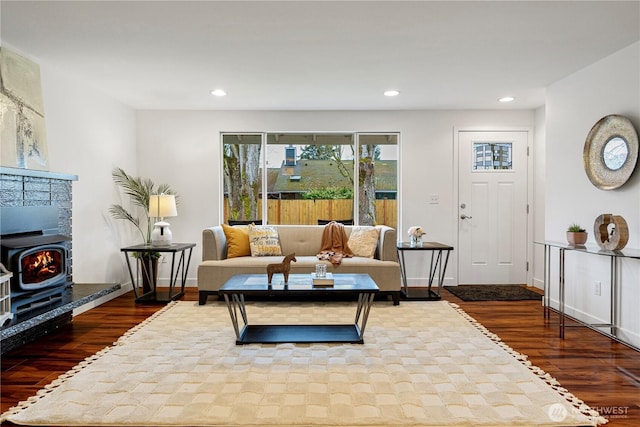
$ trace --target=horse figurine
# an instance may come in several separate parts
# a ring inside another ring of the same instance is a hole
[[[290,254],[286,255],[282,262],[277,264],[268,264],[267,267],[268,280],[268,284],[272,284],[272,278],[274,273],[283,273],[285,283],[288,283],[288,279],[290,270],[290,265],[291,261],[296,262],[295,253]]]

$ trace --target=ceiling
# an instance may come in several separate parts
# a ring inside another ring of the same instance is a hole
[[[54,70],[91,85],[135,109],[310,110],[363,110],[536,108],[544,104],[545,87],[590,64],[640,40],[640,1],[520,1],[504,2],[482,1],[288,1],[282,2],[260,1],[101,1],[1,1],[1,37],[3,45],[23,53],[41,64],[42,70]],[[210,90],[223,87],[229,94],[225,97],[212,97]],[[496,100],[505,94],[517,97],[514,102],[502,105]],[[402,92],[396,98],[384,97],[382,92],[393,88]]]

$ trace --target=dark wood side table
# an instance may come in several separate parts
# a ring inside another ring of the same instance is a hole
[[[450,253],[454,248],[451,246],[435,242],[424,242],[415,245],[409,242],[397,242],[397,249],[402,279],[404,298],[414,300],[440,300],[442,288]],[[407,283],[405,258],[404,255],[406,251],[431,251],[431,257],[428,282],[428,287],[424,288],[413,288],[409,290]],[[432,291],[432,286],[437,273],[438,283],[437,292]]]
[[[121,248],[121,251],[125,253],[125,257],[137,303],[158,303],[163,304],[181,298],[184,294],[185,285],[192,252],[193,248],[197,245],[194,243],[173,243],[166,246],[155,246],[143,244]],[[168,292],[157,292],[157,275],[147,273],[152,270],[149,267],[143,268],[138,264],[144,261],[140,257],[136,257],[139,269],[146,275],[150,285],[150,290],[139,295],[138,292],[130,258],[134,253],[138,254],[167,253],[171,253],[171,268],[169,288]],[[178,282],[178,276],[181,279],[180,288],[175,287]],[[176,257],[178,261],[176,266]]]

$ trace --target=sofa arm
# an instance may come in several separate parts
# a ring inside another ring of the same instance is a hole
[[[203,230],[202,237],[202,261],[215,260],[221,260],[226,259],[227,253],[227,247],[225,234],[221,226],[214,226]]]
[[[382,261],[389,261],[398,262],[397,251],[397,233],[395,229],[391,227],[382,225],[383,226],[378,226],[380,233],[378,245],[378,258]]]

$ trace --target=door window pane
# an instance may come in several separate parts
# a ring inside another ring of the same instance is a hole
[[[490,170],[512,170],[512,154],[513,144],[510,142],[502,142],[498,143],[494,142],[473,142],[473,154],[474,158],[472,164],[473,171]]]

